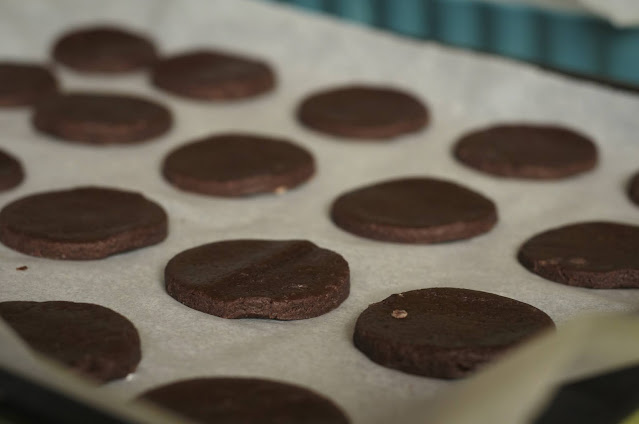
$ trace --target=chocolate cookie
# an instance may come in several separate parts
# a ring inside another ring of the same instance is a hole
[[[21,164],[15,157],[1,150],[0,151],[0,192],[10,189],[20,184],[24,178],[24,172]]]
[[[627,288],[639,288],[639,227],[635,226],[610,222],[584,222],[552,229],[541,233],[527,240],[519,249],[518,260],[528,270],[548,280],[572,286],[600,289]]]
[[[159,61],[153,68],[152,83],[159,88],[180,96],[204,100],[232,100],[256,96],[273,89],[275,85],[275,75],[269,65],[259,60],[233,55],[218,51],[200,50],[183,54]]]
[[[417,99],[411,95],[393,88],[354,85],[337,88],[313,94],[302,102],[298,109],[298,118],[305,126],[321,132],[343,137],[355,138],[386,139],[417,131],[425,127],[429,120],[429,114],[427,108]]]
[[[330,400],[307,389],[298,386],[267,380],[243,378],[201,378],[181,381],[156,388],[141,395],[139,399],[152,402],[171,411],[203,424],[262,424],[266,423],[289,424],[348,424],[349,420],[339,408]]]
[[[163,173],[166,179],[174,185],[183,190],[218,196],[242,196],[260,193],[280,191],[297,186],[310,178],[314,173],[315,168],[313,156],[305,149],[285,140],[242,134],[225,134],[208,137],[182,146],[170,153],[164,162]]]
[[[99,27],[82,28],[76,29],[60,38],[53,47],[53,57],[59,62],[77,71],[92,73],[119,73],[132,71],[151,66],[157,59],[156,49],[151,41],[142,35],[118,28],[107,26],[97,26]]]
[[[422,376],[450,379],[465,376],[484,364],[493,360],[507,350],[542,330],[554,327],[554,323],[547,314],[532,306],[506,297],[479,291],[455,288],[429,288],[392,295],[381,302],[370,305],[358,318],[353,338],[355,346],[373,361],[387,367]]]
[[[29,255],[58,259],[99,259],[113,254],[159,243],[167,237],[167,215],[160,206],[137,193],[97,187],[84,187],[69,190],[40,193],[22,198],[7,205],[0,212],[0,241],[10,248]]]
[[[340,196],[332,205],[331,218],[336,225],[347,231],[360,236],[377,240],[408,243],[435,243],[470,238],[489,231],[497,221],[497,211],[494,203],[486,197],[452,182],[430,178],[420,178],[414,177],[383,182],[356,189]]]
[[[135,370],[141,358],[140,341],[137,330],[127,318],[105,307],[96,304],[56,301],[42,302],[11,301],[0,303],[0,316],[33,349],[60,362],[85,376],[104,382],[124,377]]]
[[[64,140],[92,144],[121,144],[141,142],[161,135],[168,131],[172,124],[172,117],[170,112],[166,107],[149,100],[132,96],[90,93],[78,93],[74,94],[64,94],[48,97],[37,105],[32,121],[35,128],[41,132]]]
[[[635,174],[634,174],[630,181],[628,185],[628,195],[631,201],[637,205],[639,205],[639,172]]]
[[[0,107],[31,106],[41,99],[57,91],[58,87],[57,81],[53,74],[46,68],[42,66],[33,64],[9,62],[2,62],[0,65]]]
[[[536,179],[559,179],[588,171],[595,167],[597,160],[597,150],[595,144],[588,138],[569,129],[555,126],[533,125],[500,125],[467,134],[458,141],[454,150],[455,157],[465,165],[496,176]]]
[[[329,250],[320,248],[309,241],[297,240],[276,241],[270,240],[231,240],[207,244],[181,252],[170,260],[165,269],[165,283],[168,294],[185,305],[200,311],[225,318],[265,318],[281,320],[291,320],[311,318],[324,314],[334,309],[348,297],[350,287],[349,266],[342,256]]]

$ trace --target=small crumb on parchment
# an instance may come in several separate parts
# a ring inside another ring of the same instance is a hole
[[[406,310],[394,310],[391,314],[394,318],[399,319],[401,319],[406,318],[408,314]]]
[[[285,186],[279,186],[281,187],[277,187],[274,192],[279,195],[282,194],[286,193],[287,189]]]
[[[27,270],[29,268],[26,266],[19,266],[21,267],[17,267],[16,270],[23,271]]]

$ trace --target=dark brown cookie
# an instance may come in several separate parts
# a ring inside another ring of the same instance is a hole
[[[256,96],[273,89],[275,85],[275,75],[269,65],[259,60],[216,51],[200,50],[186,53],[159,61],[153,68],[152,83],[159,88],[180,96],[204,100],[232,100]]]
[[[281,320],[291,320],[311,318],[324,314],[334,309],[348,297],[350,286],[349,265],[342,256],[329,250],[320,248],[309,241],[297,240],[276,241],[270,240],[230,240],[207,244],[181,252],[169,261],[165,269],[165,283],[168,294],[187,306],[200,311],[225,318],[265,318]]]
[[[288,141],[245,134],[222,134],[208,137],[182,146],[170,153],[164,161],[163,172],[166,179],[174,185],[183,190],[218,196],[242,196],[254,194],[281,191],[294,187],[308,180],[314,173],[315,168],[313,156],[306,150]]]
[[[135,370],[141,358],[140,341],[137,330],[128,319],[108,308],[94,304],[57,301],[41,302],[11,301],[0,303],[0,316],[33,349],[62,363],[77,372],[94,379],[104,382],[124,377]]]
[[[334,223],[345,230],[363,237],[384,241],[411,243],[435,243],[470,238],[489,231],[497,221],[497,211],[494,203],[484,196],[452,182],[430,178],[419,178],[415,177],[388,181],[371,185],[348,192],[337,198],[332,205],[331,216]]]
[[[298,108],[298,119],[306,126],[318,131],[338,136],[353,138],[386,139],[417,131],[423,128],[429,121],[429,114],[427,108],[417,99],[411,95],[393,88],[354,85],[342,87],[316,93],[305,99]]]
[[[33,64],[9,62],[2,62],[0,65],[0,107],[31,106],[41,99],[56,92],[58,88],[58,84],[56,79],[52,73],[46,68],[42,66]]]
[[[62,36],[55,44],[53,48],[53,57],[59,62],[77,71],[92,73],[119,73],[132,71],[148,67],[158,59],[156,49],[151,41],[142,35],[118,28],[107,26],[96,26],[98,27],[80,28]]]
[[[203,424],[263,424],[267,423],[280,424],[348,424],[349,420],[341,410],[330,400],[305,388],[289,384],[266,380],[245,378],[203,378],[181,381],[156,388],[141,395],[139,399],[152,402],[171,411]]]
[[[160,136],[169,130],[172,124],[172,115],[167,108],[155,102],[142,98],[130,96],[92,93],[77,93],[50,96],[37,105],[32,121],[35,128],[41,132],[64,140],[92,144],[123,144],[141,142]]]
[[[160,206],[137,193],[106,188],[84,187],[69,190],[40,193],[22,198],[7,205],[0,212],[0,241],[8,247],[29,255],[58,259],[99,259],[113,254],[159,243],[167,237],[167,215]]]
[[[595,144],[588,138],[569,129],[556,126],[524,124],[520,125],[502,125],[472,132],[462,137],[457,143],[454,149],[455,157],[465,165],[487,173],[499,176],[534,179],[559,179],[588,171],[595,167],[597,160],[597,150]]]
[[[0,192],[13,188],[21,183],[24,178],[24,172],[21,163],[14,157],[6,152],[0,150]]]
[[[548,280],[572,286],[600,289],[629,288],[639,288],[639,227],[635,226],[610,222],[584,222],[552,229],[541,233],[527,240],[519,249],[518,260],[528,270]]]
[[[632,178],[630,180],[628,186],[628,195],[630,199],[634,204],[639,205],[639,172],[635,174],[634,174]]]
[[[532,306],[512,299],[481,291],[453,288],[429,288],[392,295],[381,302],[370,305],[357,319],[354,335],[354,345],[373,361],[387,367],[422,376],[451,379],[466,376],[485,363],[493,360],[507,350],[543,329],[554,328],[554,323],[547,314]]]

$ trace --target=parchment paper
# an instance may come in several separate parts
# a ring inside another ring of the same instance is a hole
[[[35,133],[29,123],[29,110],[0,112],[0,146],[23,159],[28,179],[18,188],[0,195],[0,206],[33,192],[94,184],[140,191],[164,206],[170,217],[170,235],[162,244],[98,261],[59,261],[30,257],[0,246],[0,299],[5,300],[64,300],[99,303],[127,316],[140,331],[144,356],[137,372],[129,378],[103,387],[131,397],[153,386],[188,377],[235,375],[265,377],[304,385],[333,398],[356,423],[421,422],[433,414],[440,395],[452,396],[471,381],[454,383],[408,375],[374,364],[352,346],[351,337],[356,317],[366,306],[397,292],[427,287],[448,286],[482,290],[514,298],[541,308],[559,324],[559,337],[566,322],[591,314],[635,312],[639,306],[639,290],[592,290],[569,287],[544,280],[523,269],[514,258],[518,245],[538,231],[577,221],[604,219],[637,224],[639,211],[625,196],[624,187],[629,175],[639,168],[637,137],[639,97],[548,74],[525,65],[405,39],[267,3],[235,0],[138,1],[6,0],[0,4],[0,57],[45,60],[54,36],[74,25],[96,22],[118,22],[150,33],[166,55],[204,45],[267,58],[277,71],[280,86],[274,93],[252,101],[211,104],[182,100],[152,89],[145,74],[116,77],[89,77],[58,69],[64,88],[140,93],[170,105],[177,123],[168,135],[143,145],[101,148],[61,142]],[[335,311],[314,319],[290,322],[221,319],[187,308],[165,294],[162,268],[173,255],[187,248],[219,239],[246,238],[305,238],[344,255],[352,268],[352,295]],[[472,240],[427,246],[380,243],[354,236],[335,227],[327,216],[330,203],[340,193],[363,184],[404,175],[429,175],[458,181],[491,197],[498,204],[500,220],[492,232]],[[318,175],[308,184],[281,196],[267,195],[244,199],[213,198],[180,192],[163,181],[159,171],[161,160],[174,146],[204,135],[232,129],[291,138],[315,153]],[[595,171],[576,178],[553,182],[502,180],[481,174],[457,164],[449,152],[456,138],[470,129],[504,120],[560,123],[579,129],[597,140],[601,162]],[[409,89],[430,105],[433,115],[432,125],[424,132],[387,143],[346,142],[308,131],[296,123],[293,113],[300,98],[315,90],[349,82],[379,83]],[[594,362],[621,364],[635,353],[627,349],[615,358],[599,354]],[[543,349],[527,366],[553,358],[553,349]],[[487,397],[493,384],[473,393]],[[605,344],[607,351],[617,352],[616,345]],[[593,333],[581,331],[582,337],[594,339]],[[508,384],[518,385],[510,373]]]

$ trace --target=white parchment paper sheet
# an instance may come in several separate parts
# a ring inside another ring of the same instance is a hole
[[[422,422],[422,413],[414,415],[414,405],[423,399],[425,415],[433,395],[456,384],[404,374],[374,364],[352,346],[351,337],[357,315],[369,304],[397,292],[427,287],[450,286],[489,291],[535,305],[549,314],[560,326],[570,319],[594,313],[635,311],[639,305],[639,290],[587,290],[549,282],[526,271],[514,260],[517,247],[536,232],[571,222],[598,219],[638,223],[639,211],[623,194],[628,176],[639,168],[637,129],[639,97],[557,77],[524,65],[404,39],[266,3],[235,0],[138,1],[4,0],[0,5],[0,57],[45,60],[54,36],[74,25],[98,22],[117,22],[152,34],[165,55],[196,47],[214,47],[266,58],[277,70],[279,85],[274,93],[252,101],[209,104],[182,100],[152,89],[146,75],[89,77],[58,69],[64,88],[140,93],[170,105],[177,124],[168,135],[143,145],[101,148],[60,142],[33,132],[27,109],[0,112],[0,146],[23,159],[28,179],[18,188],[0,195],[0,206],[37,191],[96,184],[140,191],[165,207],[170,217],[170,235],[162,244],[98,261],[72,262],[33,258],[0,246],[0,299],[5,300],[64,300],[99,303],[126,315],[140,330],[144,358],[134,376],[106,387],[132,396],[146,389],[181,378],[221,375],[260,376],[301,384],[334,398],[356,423]],[[207,241],[246,238],[306,238],[344,255],[352,269],[352,295],[336,310],[319,318],[292,322],[221,319],[189,309],[165,294],[162,268],[174,254]],[[356,186],[402,175],[429,175],[458,181],[496,200],[501,220],[492,232],[472,240],[429,246],[377,243],[339,230],[327,217],[333,197]],[[239,199],[212,198],[181,192],[164,182],[159,171],[162,158],[172,147],[198,137],[231,129],[291,138],[314,152],[319,172],[311,182],[286,194]],[[463,167],[449,153],[454,140],[469,129],[505,120],[561,123],[590,134],[599,144],[601,163],[594,172],[560,182],[531,182],[496,179]],[[389,143],[345,142],[308,131],[295,122],[294,111],[299,99],[316,89],[352,82],[378,83],[409,89],[431,106],[434,121],[426,131]],[[28,271],[14,270],[26,264]]]

